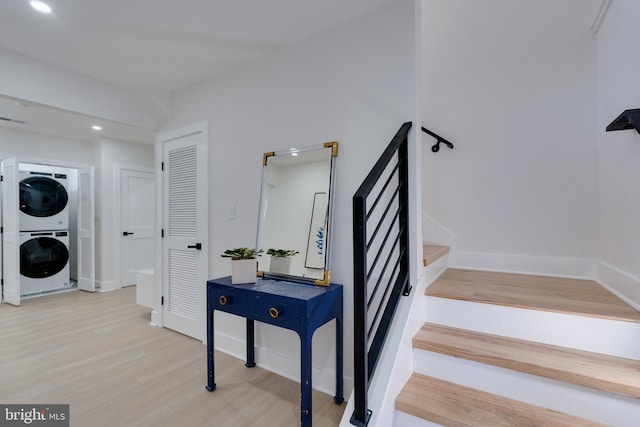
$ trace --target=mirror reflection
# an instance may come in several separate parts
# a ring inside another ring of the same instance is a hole
[[[329,231],[331,204],[331,192],[334,161],[337,152],[338,142],[332,142],[316,148],[296,149],[276,153],[272,152],[264,154],[261,200],[257,247],[266,251],[259,259],[258,269],[263,275],[282,276],[308,280],[321,285],[329,285]]]

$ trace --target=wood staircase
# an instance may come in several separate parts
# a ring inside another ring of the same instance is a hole
[[[425,305],[427,321],[414,337],[414,373],[396,399],[396,425],[401,427],[442,425],[447,426],[585,426],[610,425],[618,427],[637,426],[640,418],[640,314],[593,281],[476,271],[449,269],[426,290]],[[425,266],[434,261],[433,253],[447,254],[443,247],[425,247]]]

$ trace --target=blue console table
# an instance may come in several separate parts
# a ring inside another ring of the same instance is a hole
[[[222,311],[246,318],[246,367],[255,367],[254,342],[254,320],[296,331],[300,337],[301,347],[301,426],[306,427],[312,425],[312,380],[312,336],[316,329],[333,319],[336,319],[336,393],[334,397],[335,403],[339,404],[344,401],[343,394],[343,290],[341,285],[333,284],[326,287],[280,280],[258,278],[256,284],[231,285],[230,276],[207,281],[207,347],[208,379],[207,390],[211,391],[215,390],[214,344],[214,310]]]

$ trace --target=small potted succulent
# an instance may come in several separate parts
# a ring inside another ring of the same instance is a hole
[[[269,270],[271,273],[284,274],[289,274],[291,262],[291,257],[292,257],[300,252],[296,250],[286,249],[277,249],[271,248],[267,250],[267,254],[271,256]]]
[[[231,258],[232,262],[232,284],[242,284],[255,283],[257,274],[257,264],[256,257],[261,255],[263,251],[262,249],[256,249],[241,247],[242,248],[226,249],[221,256],[225,258]]]

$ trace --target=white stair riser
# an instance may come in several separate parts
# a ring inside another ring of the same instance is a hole
[[[636,399],[532,375],[428,351],[414,349],[414,371],[419,373],[517,400],[599,422],[617,427],[637,427],[640,410],[640,401]]]
[[[491,334],[577,349],[631,359],[640,360],[640,324],[635,323],[541,311],[433,297],[425,297],[426,322]]]
[[[441,425],[423,419],[406,413],[398,410],[396,410],[394,414],[394,418],[393,425],[399,427],[440,427]]]

